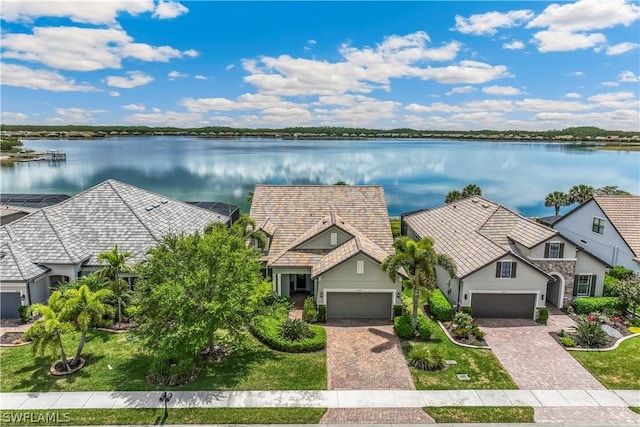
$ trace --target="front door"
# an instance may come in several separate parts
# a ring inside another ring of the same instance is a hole
[[[296,276],[296,280],[295,289],[298,290],[306,290],[306,275],[304,274],[297,274]]]

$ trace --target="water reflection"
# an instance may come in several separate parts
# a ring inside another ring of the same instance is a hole
[[[184,138],[119,138],[92,141],[26,141],[26,146],[37,149],[56,149],[67,154],[67,162],[56,166],[43,162],[21,163],[2,169],[1,191],[6,193],[33,192],[75,194],[110,177],[181,200],[215,200],[238,204],[245,210],[247,193],[258,183],[288,184],[332,184],[340,180],[352,184],[379,184],[384,186],[390,213],[395,215],[412,210],[439,205],[447,192],[470,183],[479,184],[487,196],[527,215],[544,215],[552,213],[552,209],[543,207],[545,194],[555,190],[565,190],[579,182],[595,186],[614,185],[638,193],[640,154],[589,150],[565,144],[434,141],[288,141],[266,140],[207,140]]]

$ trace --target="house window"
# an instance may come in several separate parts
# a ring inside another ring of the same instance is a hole
[[[496,267],[496,278],[516,278],[516,271],[517,263],[513,261],[500,261],[502,262],[497,262]]]
[[[577,286],[577,291],[576,296],[587,296],[591,295],[592,275],[586,274],[578,275]]]
[[[356,274],[360,274],[358,275],[364,274],[364,261],[362,260],[358,260],[356,263]]]
[[[564,243],[558,242],[549,242],[551,243],[546,243],[545,248],[545,253],[544,258],[563,258],[564,254]]]
[[[333,246],[337,245],[337,234],[336,232],[332,232],[330,235],[330,244]]]
[[[604,229],[605,223],[604,219],[593,217],[592,230],[594,232],[603,235],[604,233]]]

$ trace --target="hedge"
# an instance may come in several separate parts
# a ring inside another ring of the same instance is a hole
[[[577,314],[589,314],[595,312],[618,311],[622,311],[622,305],[620,299],[617,297],[582,297],[574,299],[573,305]]]
[[[264,316],[255,316],[250,323],[250,329],[253,335],[264,344],[273,349],[285,352],[294,353],[311,352],[323,350],[326,346],[326,331],[322,326],[314,325],[310,325],[310,329],[314,333],[314,337],[296,341],[288,341],[281,336],[283,319]]]
[[[444,321],[451,321],[453,318],[453,308],[451,304],[443,293],[440,289],[435,289],[430,292],[428,299],[428,305],[430,314],[434,316],[437,320]]]
[[[412,315],[406,315],[404,316],[398,316],[394,318],[394,329],[399,337],[405,339],[413,339],[415,336],[412,326]],[[430,340],[433,334],[433,329],[432,325],[428,319],[421,315],[417,316],[417,327],[420,338],[424,340]]]

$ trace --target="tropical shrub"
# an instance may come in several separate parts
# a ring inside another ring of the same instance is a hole
[[[326,320],[326,305],[319,305],[318,308],[318,321],[321,322],[325,322]]]
[[[297,319],[287,318],[282,325],[282,336],[285,340],[292,341],[298,341],[307,338],[311,338],[313,334],[310,329],[309,324],[303,320]]]
[[[411,322],[411,316],[407,315],[408,316],[398,316],[394,318],[394,329],[397,335],[401,338],[406,339],[410,339],[414,338],[415,334]]]
[[[628,329],[630,333],[635,334],[640,333],[640,327],[636,327],[632,326],[628,328]]]
[[[31,319],[31,315],[29,311],[29,306],[27,306],[19,305],[17,311],[18,311],[18,315],[22,323],[27,323]]]
[[[393,316],[394,318],[403,315],[403,305],[394,305],[393,308]]]
[[[562,329],[558,332],[558,336],[561,337],[565,337],[566,335],[566,331],[563,329]]]
[[[595,312],[620,313],[622,308],[621,300],[617,297],[583,297],[579,298],[576,298],[573,304],[576,314],[587,314]]]
[[[564,346],[567,347],[574,347],[576,346],[576,342],[570,337],[564,336],[565,337],[561,337],[561,341]]]
[[[423,316],[418,316],[417,321],[417,327],[419,336],[422,340],[429,341],[433,335],[434,331],[433,325],[428,319]]]
[[[310,337],[295,341],[290,341],[282,337],[283,322],[283,318],[275,318],[264,315],[254,316],[249,325],[250,330],[255,337],[270,348],[281,351],[294,353],[319,351],[326,347],[326,331],[322,326],[314,325],[309,325],[309,329],[314,335]]]
[[[538,311],[538,322],[543,324],[547,324],[549,316],[549,312],[547,308],[540,308]]]
[[[432,371],[443,369],[446,366],[444,357],[440,351],[436,348],[430,348],[425,345],[420,345],[415,347],[410,351],[408,356],[409,360],[409,365],[421,370]]]
[[[429,311],[437,320],[446,321],[451,321],[453,318],[453,308],[451,304],[443,293],[440,289],[435,289],[429,293],[428,302]]]
[[[614,277],[607,274],[604,278],[604,283],[603,296],[608,297],[619,297],[620,280]]]
[[[150,382],[157,385],[174,386],[182,385],[194,378],[198,371],[191,360],[185,359],[174,360],[165,358],[157,358],[152,361],[149,375],[146,377]]]
[[[263,303],[265,306],[269,306],[277,304],[288,304],[289,302],[289,297],[277,295],[279,294],[271,289],[263,298]]]
[[[316,323],[318,320],[318,314],[315,303],[312,296],[308,296],[305,300],[303,308],[303,321],[310,323]]]
[[[577,325],[571,328],[575,330],[575,338],[578,343],[586,347],[591,347],[605,344],[608,340],[608,336],[602,329],[599,323],[590,321],[586,316],[580,316],[577,321]]]
[[[484,331],[480,330],[478,326],[476,325],[472,328],[471,333],[477,338],[475,339],[482,340],[486,335],[486,333]]]
[[[636,327],[640,327],[640,318],[636,317],[634,317],[625,322],[626,325],[629,326]]]
[[[633,271],[626,268],[618,265],[618,266],[611,267],[607,273],[607,275],[614,278],[615,279],[619,280],[623,280],[629,278],[633,273]]]
[[[467,314],[471,316],[472,316],[473,312],[473,310],[471,306],[462,306],[461,309],[462,312]]]

